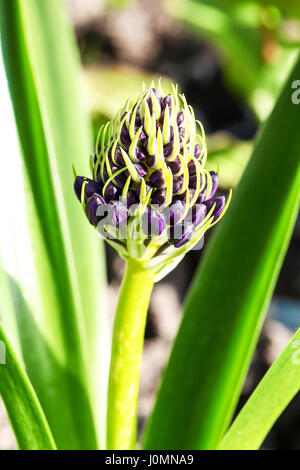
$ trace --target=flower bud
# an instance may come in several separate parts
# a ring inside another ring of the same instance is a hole
[[[144,88],[132,102],[127,102],[114,119],[100,129],[96,147],[96,155],[92,158],[93,168],[93,178],[76,177],[74,185],[75,192],[91,224],[97,226],[102,217],[96,214],[98,208],[104,209],[103,205],[107,205],[108,219],[105,223],[108,232],[112,233],[114,228],[124,227],[121,234],[126,238],[113,245],[116,249],[121,246],[120,254],[125,257],[136,257],[146,267],[156,268],[160,274],[166,270],[170,260],[179,255],[179,259],[201,239],[208,228],[216,223],[224,213],[229,203],[224,196],[215,196],[218,186],[218,174],[205,170],[206,152],[205,137],[202,124],[195,120],[193,109],[188,105],[184,95],[178,93],[177,88],[173,87],[171,93],[165,94],[160,83],[157,90],[153,85],[148,89]],[[119,238],[117,229],[115,237]],[[134,230],[135,238],[131,237]]]

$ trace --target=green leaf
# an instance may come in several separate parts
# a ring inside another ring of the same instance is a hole
[[[280,415],[300,389],[300,328],[287,346],[270,368],[252,394],[236,418],[221,442],[219,449],[224,450],[254,450],[259,448],[270,429]]]
[[[6,245],[20,255],[5,268],[16,309],[15,323],[18,334],[12,335],[14,343],[19,343],[28,374],[41,403],[59,448],[97,448],[98,442],[95,426],[104,443],[105,409],[105,396],[109,350],[104,295],[105,282],[103,246],[89,226],[74,195],[72,163],[79,173],[86,174],[89,155],[92,149],[89,127],[81,101],[78,77],[79,70],[74,38],[67,20],[63,3],[58,0],[11,0],[0,0],[1,36],[4,59],[26,171],[19,162],[15,161],[22,184],[23,197],[18,202],[25,205],[20,221],[5,221]],[[18,235],[20,223],[28,239]],[[19,262],[23,255],[24,263]]]
[[[54,450],[56,447],[47,422],[35,393],[30,382],[18,360],[0,324],[0,393],[2,397],[18,442],[19,448],[23,450]]]
[[[289,242],[299,208],[300,196],[300,141],[299,136],[300,108],[291,102],[291,84],[300,74],[299,58],[269,119],[258,136],[252,157],[234,194],[228,212],[220,223],[210,242],[185,303],[183,318],[146,432],[145,445],[146,449],[215,449],[230,423],[264,318]]]

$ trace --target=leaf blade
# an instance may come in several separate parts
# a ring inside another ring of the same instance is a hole
[[[59,55],[59,48],[75,75],[71,78],[75,84],[78,70],[73,54],[74,45],[62,48],[60,42],[66,44],[70,43],[70,33],[65,34],[65,19],[59,2],[46,1],[40,2],[14,0],[10,2],[0,1],[2,46],[26,170],[24,181],[26,221],[23,223],[29,227],[31,242],[34,247],[33,257],[27,265],[32,285],[37,278],[38,288],[30,286],[33,296],[28,299],[28,282],[16,260],[15,271],[17,278],[9,276],[11,292],[16,308],[16,316],[19,320],[18,329],[28,373],[33,383],[54,433],[59,447],[72,448],[97,448],[97,441],[91,407],[91,402],[99,420],[98,404],[89,382],[94,374],[86,366],[92,364],[99,371],[99,334],[103,335],[105,345],[105,324],[98,321],[99,299],[102,292],[96,284],[98,279],[104,287],[103,270],[99,264],[91,261],[98,252],[96,237],[84,219],[73,193],[72,163],[81,160],[90,145],[88,127],[80,107],[77,86],[69,85],[68,100],[64,101],[61,95],[68,86],[62,67],[51,64],[52,84],[42,78],[48,71],[47,61],[38,67],[43,52],[48,60],[50,56],[44,50],[34,51],[40,46],[54,48]],[[38,361],[39,355],[47,360],[47,371]],[[62,115],[59,121],[53,110],[56,103]],[[70,106],[70,96],[78,111],[77,115]],[[27,22],[30,17],[32,32],[29,36]],[[53,22],[56,28],[56,41],[53,43]],[[32,340],[36,347],[36,354],[32,354]],[[37,42],[32,30],[41,35]],[[18,241],[15,249],[21,252],[19,247],[23,242]],[[103,382],[105,387],[105,371],[101,370]],[[87,344],[85,334],[91,335]],[[85,316],[83,312],[83,299],[85,303]],[[102,407],[104,402],[104,391],[102,395]],[[86,276],[87,268],[91,277]],[[46,13],[51,9],[51,17]]]
[[[31,384],[17,358],[1,325],[0,326],[0,345],[4,345],[5,359],[4,363],[0,363],[0,393],[3,399],[20,449],[25,450],[52,450],[56,449],[55,443],[50,431],[48,424],[42,410]]]
[[[300,345],[300,330],[298,330],[284,350],[272,365],[254,391],[230,427],[220,444],[219,449],[222,450],[255,450],[259,448],[270,429],[285,408],[300,389],[299,357]]]
[[[300,74],[299,58],[268,121],[259,135],[250,161],[239,185],[233,196],[231,206],[213,236],[186,301],[183,318],[146,432],[145,448],[184,448],[215,449],[231,419],[272,292],[288,245],[299,208],[300,196],[300,144],[297,134],[300,120],[299,111],[292,103],[290,88],[292,82]],[[284,122],[281,116],[290,116]]]

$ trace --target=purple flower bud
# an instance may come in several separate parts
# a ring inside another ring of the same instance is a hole
[[[214,210],[213,214],[214,220],[218,218],[221,214],[224,208],[225,204],[225,197],[223,196],[219,196],[214,199],[210,199],[206,201],[203,203],[206,207],[207,208],[207,212],[209,212],[214,204],[216,204],[215,210]]]
[[[89,221],[93,226],[97,226],[97,225],[103,216],[102,217],[98,215],[97,214],[97,210],[99,206],[104,205],[105,205],[105,200],[100,196],[96,194],[95,194],[90,197],[87,200],[85,209],[87,217]]]
[[[128,208],[135,204],[137,204],[138,200],[138,197],[135,191],[131,190],[130,189],[127,193],[126,200],[126,204]]]
[[[76,177],[74,184],[74,189],[77,197],[80,202],[81,202],[81,198],[82,186],[84,182],[88,182],[85,184],[84,195],[85,193],[85,198],[87,198],[91,196],[95,193],[101,193],[101,186],[96,182],[87,178],[83,177]]]
[[[115,177],[113,181],[115,183],[116,183],[122,187],[123,187],[126,182],[127,179],[129,175],[129,171],[128,170],[124,170],[123,172],[116,176]],[[117,172],[121,168],[115,167],[112,170],[112,172],[113,174]]]
[[[172,138],[164,147],[164,156],[165,158],[172,154],[174,143],[174,139]]]
[[[136,164],[134,165],[140,177],[140,178],[144,178],[147,174],[147,170],[143,164]]]
[[[172,244],[177,248],[179,248],[189,241],[191,238],[195,229],[195,227],[192,223],[188,222],[185,222],[178,224],[170,228],[168,233],[169,241]]]
[[[153,111],[153,105],[151,95],[147,100],[147,101],[149,108],[151,115]],[[161,100],[161,96],[158,90],[157,90],[153,88],[151,89],[154,94],[158,100],[160,104]]]
[[[185,207],[182,201],[180,200],[174,200],[171,205],[169,209],[169,217],[170,225],[174,225],[177,224],[182,217],[184,213],[185,209]]]
[[[191,239],[194,231],[194,225],[185,223],[184,225],[183,223],[183,236],[179,241],[175,241],[174,244],[174,245],[176,248],[180,248],[181,247]]]
[[[185,128],[181,127],[179,129],[179,134],[181,139],[184,139],[186,133]]]
[[[129,132],[127,129],[125,124],[123,124],[123,125],[120,136],[121,143],[127,148],[130,146],[131,142]]]
[[[137,156],[138,160],[144,160],[146,157],[146,152],[139,149],[138,149],[136,153],[136,158]]]
[[[112,182],[110,182],[107,186],[105,190],[105,198],[109,203],[109,201],[117,199],[119,193],[118,189],[114,186]]]
[[[136,193],[138,197],[139,199],[140,197],[141,189],[141,185],[139,185],[136,189]],[[150,185],[146,184],[146,193],[147,195],[150,190],[151,192],[151,188],[152,189]]]
[[[194,189],[195,190],[197,186],[197,176],[195,175],[191,176],[190,175],[189,182],[189,187],[190,189]]]
[[[163,189],[157,189],[153,194],[151,203],[154,205],[158,205],[159,206],[163,204],[164,204],[166,196],[166,191]]]
[[[149,155],[148,160],[147,158],[147,163],[150,168],[153,169],[154,169],[156,165],[157,159],[155,155]]]
[[[167,165],[171,170],[171,171],[174,176],[178,175],[178,174],[181,170],[181,162],[179,158],[180,157],[176,157],[176,159],[174,161],[170,162],[167,163]]]
[[[172,102],[171,95],[166,96],[161,102],[161,115],[159,121],[162,124],[164,120],[166,106],[167,106],[168,104],[170,112],[172,109]]]
[[[111,201],[110,203],[112,206],[112,210],[108,210],[108,220],[109,224],[115,227],[118,227],[123,224],[126,223],[128,216],[128,211],[124,204],[122,202],[116,201]]]
[[[184,120],[184,114],[185,113],[181,112],[179,114],[178,112],[177,119],[177,123],[180,128],[181,124],[183,124]]]
[[[152,91],[156,97],[159,102],[161,102],[161,95],[159,91],[155,88],[152,88]]]
[[[147,207],[145,213],[143,214],[142,227],[144,233],[149,236],[149,238],[155,237],[161,235],[161,234],[166,226],[166,223],[163,214],[160,212]]]
[[[172,105],[172,97],[170,93],[169,95],[168,95],[163,99],[162,104],[162,106],[165,110],[166,105],[169,105],[170,109]]]
[[[151,185],[151,186],[159,188],[163,187],[165,183],[162,170],[156,170],[150,175],[149,182]]]
[[[211,192],[209,196],[210,200],[213,197],[217,190],[219,182],[218,174],[212,171],[210,173],[212,179],[212,183],[213,183]]]
[[[135,129],[136,131],[140,128],[142,124],[142,120],[140,114],[139,115],[140,111],[140,106],[138,106],[135,120]]]
[[[173,192],[175,193],[179,192],[182,188],[183,184],[183,180],[184,180],[183,176],[178,176],[180,177],[173,178]]]
[[[115,151],[115,155],[114,157],[117,164],[122,167],[125,166],[125,162],[121,151],[120,147],[117,147]]]
[[[74,184],[74,189],[77,197],[82,203],[91,224],[100,226],[99,221],[105,225],[103,234],[117,237],[125,251],[120,252],[124,257],[139,253],[147,265],[153,257],[157,257],[158,263],[165,263],[168,259],[160,261],[159,254],[167,252],[171,257],[176,255],[176,248],[181,247],[195,236],[195,242],[202,233],[199,228],[214,203],[214,212],[206,227],[221,215],[225,205],[225,197],[215,197],[218,186],[218,175],[211,171],[211,189],[209,195],[206,169],[199,171],[197,165],[203,148],[200,140],[196,145],[196,131],[197,123],[189,112],[184,98],[180,96],[175,87],[166,97],[154,88],[142,91],[133,104],[127,102],[125,106],[126,112],[120,111],[111,123],[109,128],[102,127],[97,152],[93,159],[93,179],[77,177]],[[145,230],[144,244],[133,247],[142,240],[127,240],[128,233],[126,223],[129,218]],[[189,157],[194,154],[193,159],[187,162],[186,145],[188,149]],[[152,237],[157,237],[157,243],[148,245]],[[84,201],[81,201],[81,194],[84,186]],[[123,157],[124,149],[128,155],[128,159]],[[205,189],[199,194],[199,185]],[[118,227],[115,236],[112,227]],[[168,170],[169,177],[167,178],[164,168]],[[170,238],[159,237],[162,233]],[[164,266],[158,271],[163,272]],[[184,249],[178,252],[184,253]]]
[[[195,145],[194,155],[197,160],[199,158],[201,153],[200,148],[201,147],[197,144],[198,145]]]
[[[139,145],[145,149],[146,149],[148,145],[148,141],[149,139],[145,132],[143,130],[140,135],[139,142],[138,140],[138,145]]]
[[[188,163],[188,167],[189,175],[192,176],[196,174],[196,165],[194,161],[192,160]]]
[[[192,218],[191,219],[191,220],[194,226],[196,226],[200,224],[203,220],[205,217],[207,213],[207,207],[203,204],[195,204],[190,210],[190,214],[188,214],[188,219]]]

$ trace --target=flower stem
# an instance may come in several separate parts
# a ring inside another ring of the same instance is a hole
[[[134,449],[136,441],[137,419],[137,409],[140,375],[140,371],[147,311],[154,282],[154,271],[144,269],[141,264],[130,258],[126,264],[126,268],[120,291],[114,326],[110,370],[108,393],[107,434],[107,448],[111,450],[127,450]]]

